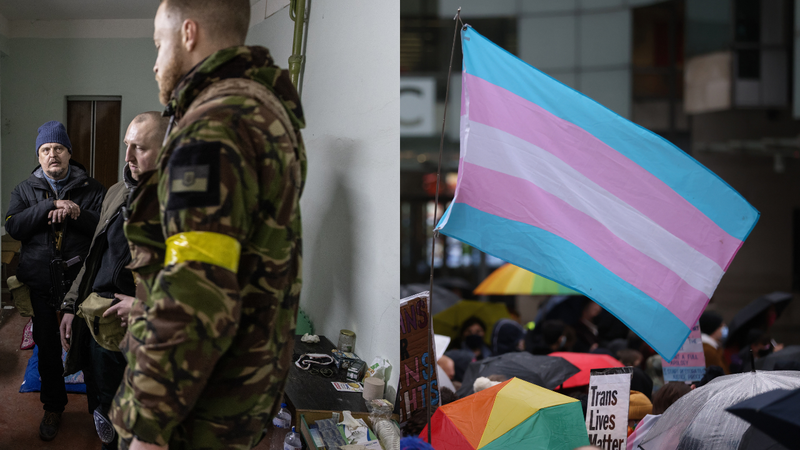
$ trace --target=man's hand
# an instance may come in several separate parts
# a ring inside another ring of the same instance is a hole
[[[103,317],[107,317],[115,313],[121,320],[122,326],[126,327],[130,310],[135,297],[133,297],[121,294],[115,294],[115,297],[121,301],[115,305],[109,308],[104,312]]]
[[[54,202],[56,209],[48,212],[49,223],[61,223],[68,217],[72,218],[73,220],[78,218],[80,214],[80,207],[75,203],[69,200],[57,200]]]
[[[168,450],[168,446],[161,446],[154,444],[145,443],[140,441],[134,437],[131,444],[128,448],[131,450]]]
[[[66,217],[68,217],[68,213],[66,209],[55,209],[57,210],[52,210],[48,212],[48,224],[55,223],[61,223],[66,220]]]
[[[71,325],[75,314],[65,313],[62,318],[60,325],[60,332],[61,344],[64,350],[68,352],[70,347],[69,340],[71,336]]]
[[[66,210],[67,214],[73,219],[77,219],[80,214],[80,207],[75,203],[69,200],[56,200],[55,203],[56,210]]]

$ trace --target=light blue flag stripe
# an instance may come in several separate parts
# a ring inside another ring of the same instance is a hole
[[[542,229],[526,224],[498,217],[462,203],[452,203],[445,213],[447,222],[440,232],[470,245],[480,250],[578,291],[599,303],[637,333],[655,350],[670,361],[678,351],[692,330],[665,307],[609,270],[571,242]]]
[[[540,106],[549,112],[580,127],[660,179],[734,238],[744,241],[753,228],[760,214],[741,195],[715,174],[668,141],[641,127],[628,121],[591,99],[542,73],[482,36],[470,27],[463,33],[464,71],[512,92]]]

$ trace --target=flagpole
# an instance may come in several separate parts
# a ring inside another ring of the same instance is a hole
[[[435,246],[437,235],[435,229],[438,212],[438,204],[442,162],[443,146],[447,112],[448,98],[454,51],[459,24],[461,7],[459,7],[456,15],[453,20],[456,21],[453,41],[450,58],[446,88],[444,111],[441,134],[438,161],[436,184],[434,214],[434,229],[432,239],[432,244],[430,270],[429,309],[428,313],[431,324],[430,329],[432,329],[433,289]],[[431,411],[432,383],[434,370],[437,365],[436,357],[432,353],[432,346],[433,334],[429,333],[427,350],[429,357],[430,371],[429,369],[428,386],[426,399],[427,421],[427,433],[428,443],[432,445],[431,428]]]

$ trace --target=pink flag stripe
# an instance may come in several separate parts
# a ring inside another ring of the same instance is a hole
[[[503,131],[533,144],[551,153],[600,186],[630,205],[713,261],[722,269],[726,269],[742,242],[726,232],[689,202],[656,177],[641,167],[578,126],[557,117],[535,104],[473,75],[465,74],[464,79],[470,121],[478,122]]]
[[[708,297],[700,291],[694,288],[674,272],[639,251],[612,233],[598,221],[579,211],[554,195],[527,181],[463,161],[461,167],[463,175],[457,202],[464,203],[489,214],[541,228],[572,243],[612,272],[668,309],[680,320],[689,327],[693,326],[708,301]],[[524,204],[518,201],[522,198],[526,199]],[[513,191],[514,196],[506,195]],[[574,286],[580,290],[581,286]]]
[[[716,263],[629,205],[607,191],[549,152],[508,133],[480,123],[464,120],[463,125],[468,127],[469,148],[463,152],[463,161],[530,182],[545,191],[556,196],[574,208],[595,219],[616,236],[649,257],[676,273],[690,285],[710,298],[724,273]],[[473,147],[484,151],[469,151]],[[545,209],[539,214],[549,214]]]

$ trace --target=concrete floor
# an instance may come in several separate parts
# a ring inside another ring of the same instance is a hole
[[[43,415],[43,411],[38,392],[30,393],[18,393],[23,380],[25,368],[33,350],[19,350],[23,329],[29,319],[20,316],[15,309],[2,309],[0,313],[0,450],[76,450],[100,450],[102,444],[96,434],[91,416],[87,411],[86,397],[82,394],[68,394],[68,404],[63,414],[59,433],[53,441],[43,443],[38,436],[38,427]],[[274,442],[271,447],[269,436],[254,448],[258,450],[283,449],[282,442]]]
[[[49,442],[42,442],[38,436],[38,428],[44,413],[38,392],[28,393],[18,393],[23,380],[25,368],[33,350],[19,350],[23,329],[29,319],[20,316],[15,309],[3,309],[0,313],[0,450],[7,450],[72,450],[76,449],[89,450],[100,449],[102,444],[95,431],[91,415],[87,411],[86,397],[82,394],[68,394],[68,404],[62,416],[61,427],[55,439]]]

